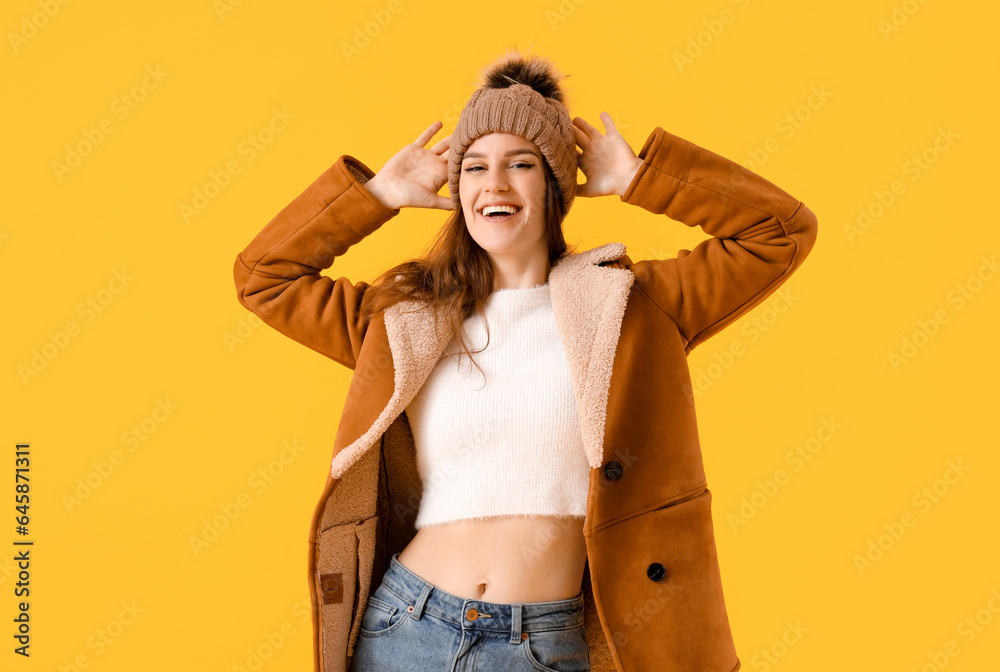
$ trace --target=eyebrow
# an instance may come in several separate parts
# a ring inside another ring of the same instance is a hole
[[[503,155],[506,157],[522,154],[529,154],[538,158],[538,154],[533,150],[526,148],[521,148],[508,151]],[[478,152],[472,152],[464,154],[463,160],[466,158],[485,158],[485,154]]]

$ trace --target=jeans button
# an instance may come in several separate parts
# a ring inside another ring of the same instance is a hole
[[[471,608],[467,610],[465,617],[470,621],[475,621],[478,617],[478,612],[475,608]]]

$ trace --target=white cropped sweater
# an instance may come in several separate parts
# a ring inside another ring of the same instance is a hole
[[[406,410],[415,441],[418,471],[423,485],[423,494],[415,524],[416,528],[463,519],[519,515],[536,516],[585,517],[590,468],[586,458],[568,364],[556,327],[551,302],[549,283],[533,287],[494,290],[485,306],[490,338],[486,350],[486,327],[478,315],[465,321],[466,340],[482,372],[461,352],[454,338]]]

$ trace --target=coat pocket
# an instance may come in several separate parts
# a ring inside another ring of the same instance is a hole
[[[596,551],[591,560],[594,577],[594,592],[610,626],[608,638],[627,669],[690,670],[728,672],[738,663],[723,595],[711,513],[711,492],[706,489],[697,495],[635,516],[595,532],[593,542]]]
[[[316,586],[321,615],[320,622],[323,653],[323,672],[345,672],[346,656],[352,655],[369,595],[374,556],[376,517],[364,521],[333,526],[321,531],[317,539]]]

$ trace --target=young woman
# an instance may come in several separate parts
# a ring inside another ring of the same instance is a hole
[[[453,134],[425,148],[442,125],[434,123],[375,172],[346,154],[269,223],[237,258],[234,270],[240,302],[274,328],[355,371],[337,432],[331,470],[310,527],[310,573],[316,672],[510,670],[571,672],[735,670],[739,667],[723,599],[686,355],[696,346],[763,301],[801,264],[816,240],[816,217],[803,203],[739,165],[657,127],[637,156],[604,112],[604,134],[581,118],[570,119],[555,69],[546,60],[509,54],[488,68],[482,86],[470,97]],[[704,230],[713,237],[672,259],[632,262],[619,242],[578,253],[567,249],[561,225],[576,196],[618,196],[620,200]],[[335,259],[409,206],[453,210],[427,255],[389,269],[373,284],[320,275]],[[447,182],[450,199],[437,193]],[[576,185],[578,167],[587,181]]]

